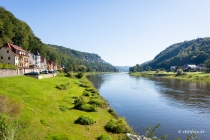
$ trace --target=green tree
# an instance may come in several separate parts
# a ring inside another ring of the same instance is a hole
[[[205,61],[204,64],[205,67],[209,69],[207,70],[210,70],[210,59],[209,59]]]
[[[87,68],[85,67],[87,66],[81,65],[78,66],[78,71],[83,72],[85,72]]]

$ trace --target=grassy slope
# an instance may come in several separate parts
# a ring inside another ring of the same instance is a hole
[[[15,98],[23,103],[23,109],[21,115],[16,119],[20,123],[20,127],[18,133],[18,139],[37,140],[37,139],[42,140],[49,136],[56,135],[62,135],[60,134],[68,135],[70,139],[81,140],[86,139],[90,140],[95,139],[101,134],[108,134],[104,129],[105,124],[114,116],[108,113],[106,109],[98,108],[98,112],[85,112],[73,109],[72,109],[74,105],[72,104],[74,100],[72,97],[81,95],[85,89],[74,83],[80,81],[77,79],[72,79],[65,77],[57,77],[39,80],[32,78],[24,76],[17,76],[19,77],[0,78],[0,84],[1,82],[0,91],[0,95],[7,95],[8,97]],[[93,118],[97,123],[89,126],[83,126],[78,124],[74,124],[74,122],[80,115],[85,115]],[[67,90],[59,90],[54,87],[59,84],[66,84],[68,81],[70,84],[70,88]],[[59,105],[65,105],[70,109],[65,112],[60,111]],[[108,133],[114,139],[118,138],[119,134]],[[69,99],[71,103],[70,104],[62,100],[65,98]],[[82,81],[87,81],[87,79],[83,77]],[[89,82],[90,86],[92,84]]]
[[[135,76],[163,76],[164,78],[179,79],[194,81],[201,81],[210,82],[210,73],[202,72],[186,72],[186,75],[176,76],[176,73],[172,72],[162,72],[162,71],[157,74],[156,71],[148,71],[150,72],[143,71],[145,72],[140,72],[130,73],[130,75]]]

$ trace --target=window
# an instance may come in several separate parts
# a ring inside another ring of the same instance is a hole
[[[1,59],[3,59],[3,56],[1,56]]]
[[[7,53],[9,53],[9,50],[7,50]]]
[[[10,60],[10,57],[8,57],[8,60]]]

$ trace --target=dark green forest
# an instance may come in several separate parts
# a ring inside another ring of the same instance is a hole
[[[168,70],[169,68],[170,70],[170,66],[182,66],[186,64],[196,64],[194,65],[202,64],[208,59],[210,58],[210,38],[208,37],[204,38],[199,38],[192,40],[174,44],[168,47],[157,55],[156,55],[152,61],[148,61],[147,63],[143,63],[142,65],[135,66],[130,68],[130,70],[136,69],[137,68],[139,70],[149,70],[153,69],[153,70],[161,68]]]
[[[0,7],[0,46],[3,46],[4,43],[8,42],[21,47],[25,50],[29,51],[33,53],[34,53],[38,51],[41,55],[46,56],[47,60],[53,60],[59,65],[65,66],[65,68],[71,69],[75,71],[77,71],[79,65],[85,65],[87,71],[109,72],[115,72],[119,70],[115,68],[115,67],[101,59],[99,55],[91,53],[87,53],[78,51],[60,46],[47,44],[43,43],[38,37],[37,38],[30,27],[29,27],[27,23],[21,20],[16,18],[13,14],[2,7]]]

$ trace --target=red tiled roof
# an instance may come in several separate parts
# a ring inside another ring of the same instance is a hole
[[[56,63],[52,60],[47,60],[47,64],[50,65],[56,66]]]
[[[25,52],[27,52],[20,47],[9,43],[7,43],[8,47],[12,48],[10,49],[14,48],[15,50],[19,50]]]
[[[52,60],[47,60],[47,64],[51,64],[49,65],[53,64],[53,61]]]

